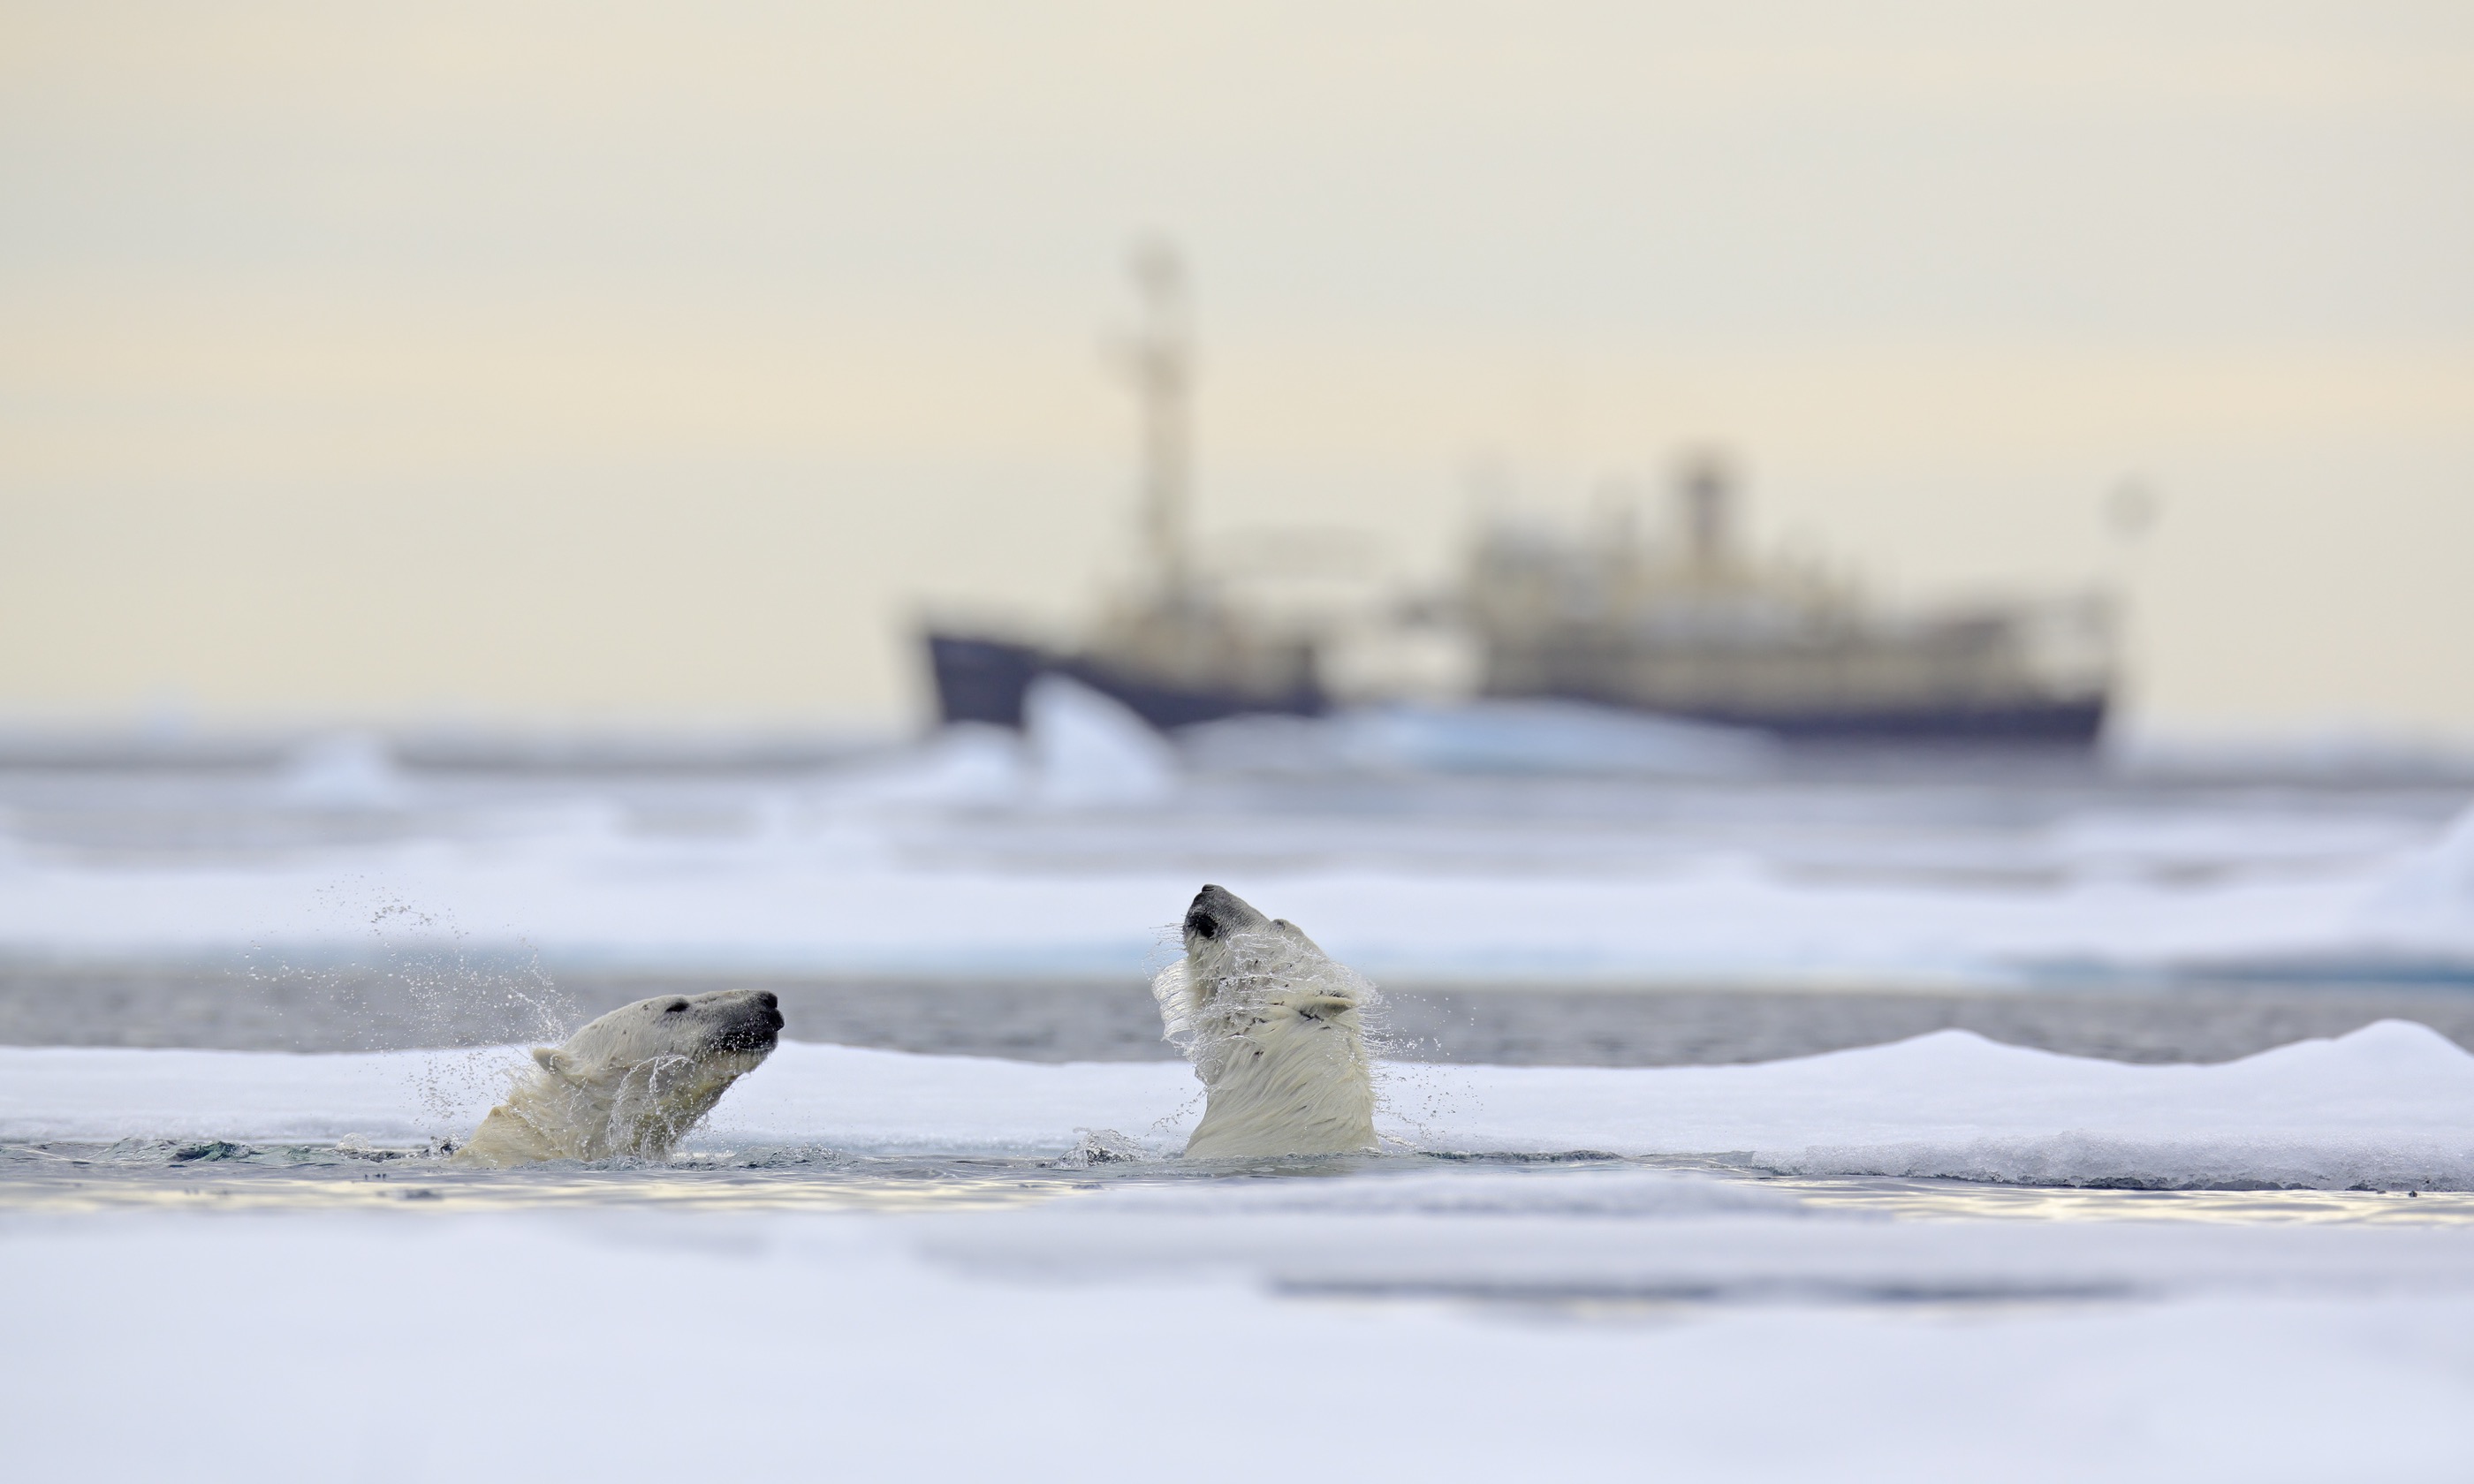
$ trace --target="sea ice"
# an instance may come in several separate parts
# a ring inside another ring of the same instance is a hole
[[[1740,1481],[2454,1481],[2473,1471],[2474,1295],[2413,1285],[2431,1260],[2401,1255],[2403,1284],[2348,1291],[2245,1289],[2090,1303],[2068,1283],[2137,1271],[2137,1263],[2065,1262],[2056,1284],[1977,1304],[1949,1281],[2023,1272],[2003,1250],[2033,1225],[1770,1221],[1770,1231],[1874,1237],[1833,1269],[1821,1248],[1752,1253],[1746,1221],[1563,1222],[1633,1250],[1637,1275],[1679,1239],[1692,1248],[1666,1271],[1749,1280],[1768,1272],[1890,1281],[1939,1274],[1907,1303],[1828,1303],[1793,1286],[1755,1303],[1710,1303],[1692,1289],[1592,1290],[1594,1257],[1567,1248],[1568,1286],[1519,1252],[1539,1227],[1445,1231],[1454,1252],[1393,1250],[1395,1282],[1312,1286],[1314,1252],[1342,1260],[1366,1230],[1344,1221],[1131,1228],[1125,1236],[1282,1239],[1306,1266],[1151,1263],[1113,1271],[1007,1272],[1003,1242],[965,1252],[957,1235],[982,1226],[1037,1260],[1023,1221],[995,1217],[743,1216],[614,1211],[456,1216],[450,1200],[345,1216],[147,1213],[14,1220],[0,1228],[0,1430],[23,1477],[287,1481],[688,1477],[1077,1480],[1170,1474],[1201,1481],[1656,1477]],[[2318,1255],[2343,1248],[2373,1267],[2397,1233],[2281,1228],[2260,1233]],[[1471,1274],[1526,1280],[1534,1306],[1510,1309],[1420,1279]],[[2083,1254],[2123,1231],[2062,1231]],[[1899,1235],[1919,1237],[1927,1262],[1896,1257]],[[2192,1240],[2185,1268],[2222,1246]]]
[[[368,914],[346,910],[356,884],[415,907],[462,951],[513,953],[551,965],[830,972],[1135,974],[1205,874],[1294,921],[1376,980],[2026,985],[2243,970],[2348,977],[2474,977],[2474,811],[2439,828],[2449,794],[2141,789],[2092,776],[2016,788],[1997,776],[1853,781],[1781,774],[1696,780],[1381,772],[1273,782],[1191,769],[1107,700],[1057,680],[1033,695],[1029,735],[972,726],[805,774],[661,779],[401,773],[371,740],[327,739],[280,777],[167,777],[105,784],[19,774],[0,778],[0,954],[34,959],[228,963],[237,955],[325,960],[373,951]],[[1314,733],[1449,741],[1482,762],[1495,731],[1541,726],[1535,708],[1362,718]],[[1733,746],[1706,737],[1607,736],[1548,725],[1575,758]],[[400,923],[387,946],[422,947]]]
[[[1155,730],[1119,701],[1065,677],[1052,674],[1035,678],[1025,696],[1025,734],[1035,770],[1032,799],[1045,805],[1123,807],[1155,803],[1175,793],[1179,767],[1174,748]]]
[[[2127,1186],[2474,1189],[2474,1057],[2425,1027],[2387,1020],[2335,1040],[2303,1041],[2223,1065],[2131,1065],[2003,1045],[1951,1030],[1890,1045],[1755,1065],[1619,1069],[1385,1065],[1381,1128],[1397,1148],[1473,1153],[1596,1152],[1708,1161],[1773,1173],[1927,1176],[2036,1184]],[[512,1052],[338,1055],[64,1048],[0,1048],[0,1138],[106,1141],[130,1137],[305,1141],[353,1135],[403,1142],[468,1133],[519,1061]],[[1169,1063],[1040,1065],[787,1042],[720,1105],[707,1143],[821,1144],[851,1151],[1064,1155],[1091,1129],[1116,1130],[1163,1154],[1179,1144],[1201,1111],[1200,1089],[1183,1065]]]

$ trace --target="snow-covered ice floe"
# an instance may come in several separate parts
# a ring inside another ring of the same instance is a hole
[[[2198,886],[2088,871],[2049,885],[1900,880],[1886,869],[1856,880],[1724,852],[1628,869],[1567,871],[1533,859],[1467,863],[1464,842],[1407,839],[1384,861],[1306,841],[1286,860],[1225,873],[1242,894],[1313,928],[1335,955],[1379,979],[2016,985],[2195,972],[2306,970],[2325,978],[2474,977],[2474,893],[2460,890],[2443,852],[2280,874],[2273,861]],[[976,841],[913,848],[858,833],[716,844],[640,839],[590,821],[559,838],[462,844],[431,840],[249,867],[0,861],[0,951],[31,958],[218,962],[261,951],[311,961],[368,949],[371,913],[338,908],[338,882],[363,881],[470,937],[405,936],[403,947],[448,945],[584,967],[630,966],[757,972],[1119,975],[1140,969],[1156,956],[1158,933],[1199,883],[1187,859],[1074,861],[1059,842],[1061,865],[978,861]]]
[[[2474,1255],[2474,1229],[2101,1230],[1779,1220],[1770,1233],[1861,1238],[1860,1247],[1762,1247],[1750,1220],[1599,1223],[1558,1250],[1571,1302],[1505,1310],[1420,1284],[1438,1275],[1535,1281],[1549,1265],[1518,1248],[1541,1227],[1442,1222],[1421,1250],[1394,1241],[1394,1298],[1328,1281],[1374,1233],[1346,1218],[1124,1222],[1074,1273],[1048,1264],[1093,1225],[1037,1227],[1029,1217],[702,1216],[643,1211],[460,1217],[434,1201],[419,1215],[114,1215],[0,1224],[0,1323],[14,1339],[0,1366],[0,1424],[18,1477],[292,1480],[780,1479],[1338,1481],[1652,1478],[1685,1480],[2449,1481],[2469,1476],[2474,1294],[2418,1281]],[[2100,1255],[2107,1238],[2140,1236],[2180,1269],[2223,1258],[2228,1234],[2278,1238],[2304,1273],[2344,1262],[2388,1283],[2204,1289],[2177,1300],[2072,1303],[2069,1285],[2123,1272]],[[2081,1256],[2038,1248],[2059,1278],[1986,1306],[1796,1303],[1813,1282],[1878,1282],[1928,1301],[2021,1268],[2005,1241],[2059,1233]],[[1727,1282],[1784,1274],[1783,1302],[1677,1305],[1695,1276]],[[1622,1273],[1683,1284],[1600,1298],[1586,1283]],[[1208,1236],[1203,1262],[1163,1267],[1155,1254]]]
[[[626,783],[590,777],[511,779],[394,770],[369,738],[332,737],[306,749],[285,778],[73,785],[0,771],[0,959],[282,966],[426,949],[535,958],[549,967],[838,974],[1127,975],[1141,969],[1205,874],[1311,930],[1336,957],[1380,981],[2035,986],[2209,976],[2474,984],[2474,814],[2455,787],[2308,791],[2147,785],[2092,774],[2031,784],[1998,771],[1867,781],[1780,776],[1697,781],[1416,774],[1284,783],[1186,775],[1160,738],[1103,726],[1092,696],[1042,690],[1032,736],[973,727],[816,775]],[[1376,730],[1423,736],[1428,722],[1394,715]],[[1641,720],[1600,719],[1641,752]],[[1499,730],[1461,717],[1455,748]]]
[[[1938,1177],[2014,1184],[2166,1188],[2474,1189],[2474,1056],[2421,1025],[2385,1020],[2334,1041],[2308,1041],[2219,1065],[2133,1065],[2023,1049],[1951,1030],[1883,1046],[1754,1065],[1626,1069],[1386,1065],[1382,1132],[1402,1151],[1535,1155],[1584,1151],[1657,1157],[1774,1174]],[[310,1141],[345,1137],[410,1143],[467,1133],[520,1062],[513,1050],[310,1056],[209,1051],[0,1048],[0,1139],[89,1141],[133,1137]],[[1177,1147],[1200,1112],[1199,1088],[1176,1063],[1039,1065],[790,1042],[730,1093],[702,1137],[709,1143],[820,1144],[846,1151],[1056,1156],[1074,1148],[1086,1129],[1117,1130],[1156,1155]]]

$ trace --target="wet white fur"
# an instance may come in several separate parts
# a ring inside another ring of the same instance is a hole
[[[1206,1111],[1184,1151],[1188,1158],[1223,1159],[1346,1153],[1374,1149],[1372,1073],[1364,1035],[1363,1013],[1373,993],[1368,981],[1330,959],[1295,924],[1275,920],[1225,931],[1218,939],[1189,941],[1189,954],[1159,974],[1153,984],[1169,1038],[1186,1051],[1207,1091]]]
[[[662,996],[626,1005],[589,1023],[557,1048],[536,1047],[531,1053],[534,1064],[453,1157],[455,1162],[501,1167],[559,1159],[666,1158],[676,1141],[708,1113],[733,1082],[764,1062],[771,1049],[715,1051],[706,1048],[715,1029],[708,1007],[692,1002],[689,1013],[664,1014],[679,996]]]

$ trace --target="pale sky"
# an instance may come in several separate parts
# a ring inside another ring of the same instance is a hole
[[[1201,531],[1302,522],[1372,531],[1395,574],[1440,573],[1467,531],[1471,467],[1497,468],[1521,505],[1578,513],[1606,479],[1654,477],[1680,444],[1717,440],[1740,456],[1760,539],[1827,553],[1893,597],[2128,581],[2136,723],[2160,731],[2348,730],[2474,737],[2474,9],[2460,5],[37,5],[10,2],[0,28],[0,714],[127,714],[176,704],[213,718],[900,720],[926,706],[907,625],[922,603],[1068,616],[1129,559],[1132,422],[1099,347],[1128,313],[1124,252],[1146,230],[1181,243],[1198,282]],[[2127,477],[2162,494],[2162,523],[2127,555],[2100,528],[2102,495]]]

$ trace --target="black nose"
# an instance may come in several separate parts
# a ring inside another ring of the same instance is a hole
[[[778,1011],[778,995],[772,992],[759,992],[755,997],[758,1004],[767,1011]]]
[[[1221,899],[1230,898],[1225,889],[1213,884],[1204,884],[1193,899],[1181,925],[1185,934],[1209,940],[1218,938],[1223,928],[1222,917],[1212,910]]]

